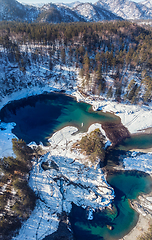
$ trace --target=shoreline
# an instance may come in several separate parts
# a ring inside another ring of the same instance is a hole
[[[139,236],[140,237],[144,234],[148,232],[150,225],[151,223],[152,225],[152,212],[150,207],[150,210],[147,215],[145,212],[145,208],[147,211],[147,209],[149,210],[149,208],[146,206],[142,206],[142,199],[148,200],[146,199],[150,198],[151,200],[152,196],[152,190],[150,193],[146,194],[142,194],[138,196],[138,200],[134,200],[131,202],[130,203],[131,207],[137,212],[138,212],[139,216],[136,226],[126,235],[121,239],[126,240],[139,240]],[[138,204],[139,202],[139,206]],[[121,240],[120,238],[119,240]]]
[[[139,218],[137,223],[135,227],[126,235],[121,239],[118,240],[138,240],[139,237],[143,234],[148,231],[149,225],[151,221],[147,216],[143,216],[142,214],[139,214]]]
[[[132,149],[128,151],[134,152],[138,152],[147,153],[151,153],[152,152],[152,148],[140,149],[136,148],[138,149]]]
[[[152,132],[152,127],[150,127],[140,130],[136,133],[135,132],[136,135],[140,134],[144,133],[143,134],[147,133],[145,134],[151,134]]]
[[[150,193],[146,194],[142,194],[138,196],[137,200],[134,200],[130,201],[131,208],[133,208],[139,215],[139,217],[137,223],[131,231],[123,237],[117,240],[139,240],[139,236],[140,237],[148,231],[150,224],[152,224],[152,213],[146,214],[144,212],[144,206],[142,206],[142,201],[140,202],[141,199],[139,198],[143,198],[146,199],[148,197],[152,198],[152,190]],[[114,169],[117,171],[128,171],[128,169],[124,170],[126,169],[122,167],[119,167],[119,166]],[[138,202],[139,206],[138,206],[135,204]],[[152,173],[150,174],[149,174],[152,178]],[[141,210],[140,207],[138,207],[141,206]]]
[[[121,239],[129,240],[133,240],[132,239],[136,240],[141,234],[147,231],[149,226],[148,224],[150,221],[148,218],[140,214],[139,213],[139,218],[137,223],[135,227],[125,236]],[[10,96],[9,95],[7,100],[7,96],[3,103],[3,101],[1,102],[0,107],[1,108],[3,107],[11,101],[18,100],[22,98],[26,98],[32,96],[46,93],[46,90],[38,88],[37,89],[35,92],[31,90],[30,95],[27,89],[25,89],[21,90],[19,96],[17,92],[13,94],[13,99],[11,99],[11,96]],[[147,134],[152,133],[152,128],[150,127],[146,128],[141,129],[143,130],[137,130],[142,132],[140,132],[132,133],[138,135],[144,133],[142,134]],[[149,149],[135,149],[129,150],[133,152],[134,151],[143,152],[145,153],[152,152],[152,148],[147,148]],[[83,101],[92,105],[92,107],[100,101],[100,100],[93,101],[89,102],[83,97],[84,98],[80,100]],[[54,91],[58,91],[61,92],[57,89],[47,89],[48,94],[49,93]],[[76,97],[76,100],[79,101],[75,95],[72,94],[74,93],[66,93],[65,91],[65,94],[67,94],[72,97]],[[122,118],[114,112],[113,113],[120,117],[121,121],[122,121]],[[108,105],[107,101],[105,100],[101,102],[105,102]],[[125,126],[126,125],[122,122],[123,125]],[[76,92],[74,92],[78,94],[80,93]],[[120,104],[116,103],[114,103],[118,105]],[[22,96],[22,92],[24,93]],[[16,97],[17,95],[17,99]],[[10,97],[10,99],[8,98]],[[127,105],[126,106],[127,108]],[[142,111],[142,108],[141,109]]]

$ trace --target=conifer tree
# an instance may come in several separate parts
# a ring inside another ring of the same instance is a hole
[[[112,87],[111,85],[110,88],[108,90],[107,94],[107,98],[112,98],[113,94]]]
[[[66,60],[65,48],[62,48],[61,53],[61,60],[64,65]]]

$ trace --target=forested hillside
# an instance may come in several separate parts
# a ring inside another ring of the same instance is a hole
[[[35,84],[46,84],[51,81],[51,74],[53,74],[53,70],[56,65],[75,68],[79,70],[79,77],[71,78],[71,84],[74,79],[80,90],[87,94],[94,94],[120,101],[124,101],[134,103],[142,102],[146,103],[151,101],[152,97],[152,77],[151,73],[152,63],[152,34],[151,30],[147,30],[133,23],[122,21],[112,21],[114,22],[96,23],[42,24],[35,24],[8,22],[2,22],[0,29],[1,58],[5,66],[0,69],[6,72],[2,76],[1,84],[5,85],[1,94],[4,95],[9,91],[14,91],[19,87],[29,87]],[[35,82],[36,77],[32,79],[28,73],[29,69],[36,68],[40,71],[42,66],[45,66],[47,70],[36,83]],[[10,64],[15,64],[15,71],[11,72],[6,67]],[[66,79],[61,70],[61,77],[66,84]],[[26,79],[26,85],[23,80]]]
[[[26,220],[30,215],[35,206],[36,197],[34,193],[28,184],[28,180],[29,172],[32,167],[31,161],[34,155],[34,151],[29,147],[27,146],[25,142],[21,140],[13,139],[13,148],[16,158],[12,157],[5,157],[2,159],[0,159],[0,171],[4,173],[1,174],[0,189],[0,215],[1,213],[0,222],[0,239],[7,240],[12,239],[12,237],[18,228],[19,229],[21,226],[22,222]]]

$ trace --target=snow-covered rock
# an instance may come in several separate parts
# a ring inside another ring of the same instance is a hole
[[[55,3],[57,4],[48,3],[50,4],[45,4],[42,6],[36,7],[38,6],[26,5],[22,4],[15,0],[0,0],[0,21],[5,20],[26,21],[30,22],[32,21],[49,22],[58,23],[63,22],[96,21],[119,19],[121,19],[113,13],[108,10],[104,9],[102,8],[104,7],[97,7],[94,5],[89,3],[85,4],[86,3],[82,4],[80,2],[76,2],[72,4],[61,4]]]
[[[66,5],[71,8],[73,8],[82,3],[79,1],[73,1],[75,2],[67,3],[63,3]]]
[[[143,1],[142,4],[127,0],[100,0],[95,4],[98,6],[102,6],[107,9],[111,11],[116,14],[116,15],[121,17],[125,19],[145,19],[152,18],[152,11],[151,7],[148,7],[151,5],[146,4],[145,5]]]
[[[14,21],[12,20],[18,21],[20,20],[25,21],[29,21],[29,22],[33,21],[37,18],[39,13],[39,9],[36,7],[29,5],[24,5],[15,0],[0,0],[0,21],[5,20],[9,20]]]
[[[28,22],[35,21],[52,22],[56,23],[61,22],[93,21],[97,21],[119,19],[123,18],[126,19],[147,19],[152,18],[152,5],[151,0],[147,0],[140,3],[135,2],[127,0],[100,0],[94,4],[90,3],[82,3],[78,1],[71,3],[59,3],[54,4],[50,3],[49,4],[31,5],[22,4],[15,0],[0,0],[0,20],[9,20],[30,21]]]
[[[152,0],[147,0],[140,2],[142,4],[149,8],[152,8]]]
[[[90,3],[82,3],[78,5],[74,8],[74,12],[75,11],[79,14],[84,17],[85,21],[93,21],[97,22],[98,21],[108,20],[117,19],[121,19],[114,14],[108,10],[107,10],[102,7],[97,6],[99,7],[97,7],[94,5]]]

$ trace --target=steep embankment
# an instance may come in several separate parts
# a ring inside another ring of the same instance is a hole
[[[113,147],[114,146],[121,142],[122,140],[131,136],[130,133],[126,127],[120,122],[121,123],[106,123],[102,124],[102,127],[106,134],[106,135],[112,143]]]

